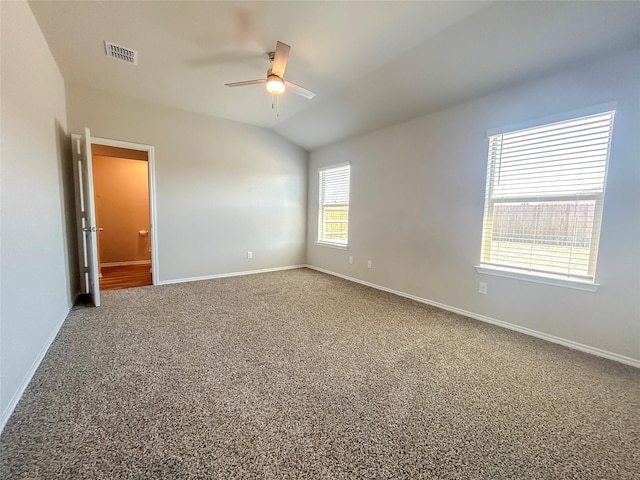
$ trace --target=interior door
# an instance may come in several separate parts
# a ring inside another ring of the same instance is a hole
[[[85,128],[84,135],[72,135],[74,158],[74,168],[77,178],[78,209],[80,214],[79,223],[82,233],[81,237],[82,241],[81,262],[83,291],[89,294],[95,306],[100,306],[99,269],[98,262],[97,233],[102,230],[96,224],[91,146],[91,137],[89,128]]]

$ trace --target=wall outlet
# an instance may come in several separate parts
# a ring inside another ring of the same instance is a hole
[[[353,256],[349,256],[349,260],[348,260],[350,264],[353,264]]]
[[[371,269],[372,267],[372,260],[368,260],[367,263],[367,268]]]
[[[483,294],[487,294],[487,283],[485,282],[479,282],[478,289],[478,293]]]
[[[253,256],[252,251],[248,251],[247,253],[247,257],[245,258],[249,259],[252,259]]]

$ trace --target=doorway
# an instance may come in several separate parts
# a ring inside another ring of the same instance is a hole
[[[112,146],[92,142],[93,178],[96,220],[101,229],[97,237],[99,282],[101,290],[117,289],[152,285],[151,249],[148,152]]]

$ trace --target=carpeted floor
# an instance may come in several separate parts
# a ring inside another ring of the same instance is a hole
[[[74,308],[0,437],[1,453],[0,476],[4,479],[422,479],[638,479],[640,474],[640,370],[621,365],[306,269],[190,283],[104,292],[102,308]]]

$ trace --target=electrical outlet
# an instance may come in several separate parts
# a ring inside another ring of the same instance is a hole
[[[367,268],[371,269],[372,267],[372,260],[368,260],[367,264]]]
[[[353,256],[349,256],[349,260],[348,260],[350,264],[353,264]]]
[[[478,293],[483,294],[487,294],[487,283],[485,282],[479,282],[478,289]]]
[[[253,255],[251,251],[248,251],[247,254],[247,259],[252,259]]]

